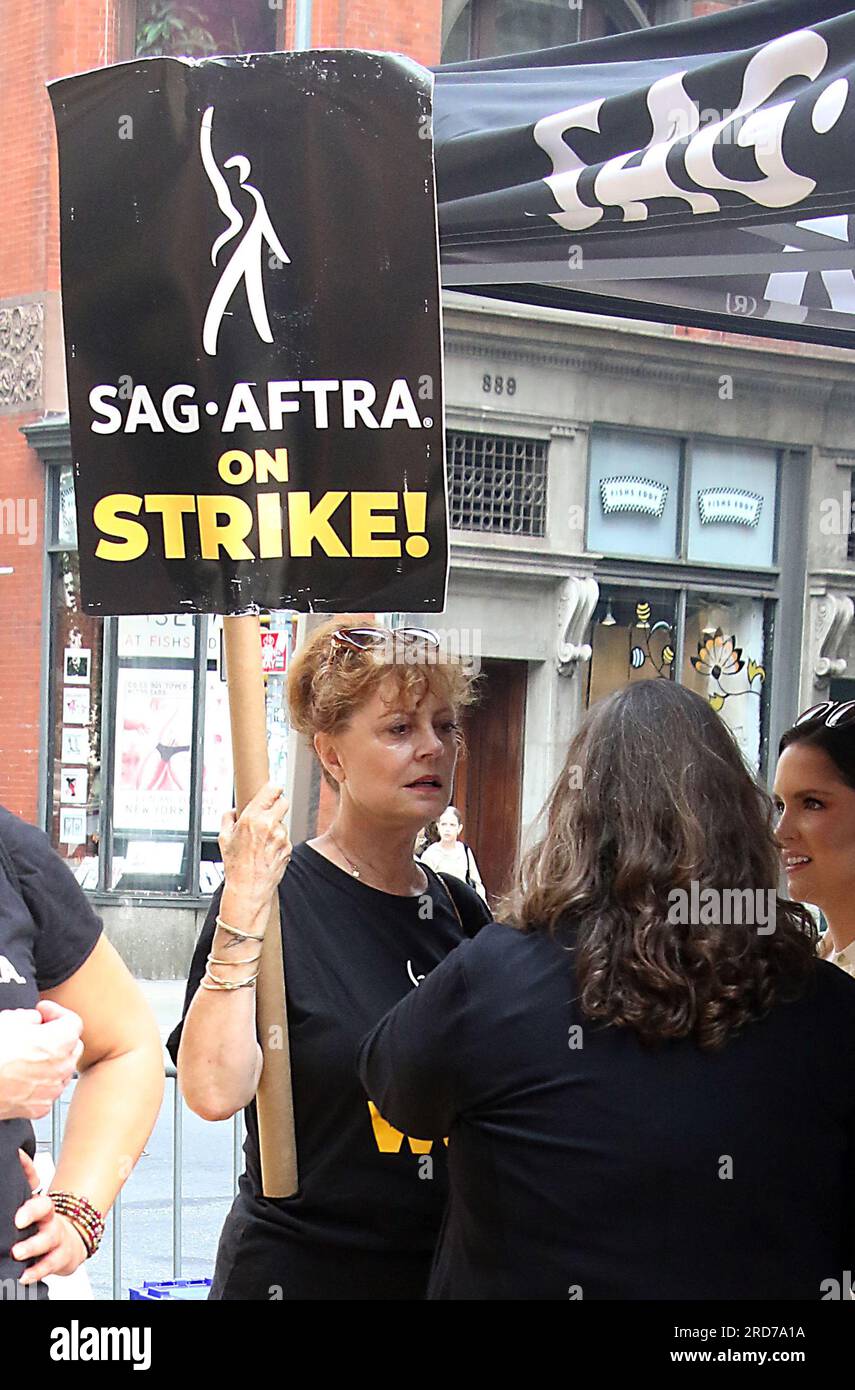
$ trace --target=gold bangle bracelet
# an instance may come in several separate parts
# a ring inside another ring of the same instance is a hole
[[[256,982],[259,976],[258,972],[247,980],[237,982],[224,980],[206,970],[207,980],[204,976],[201,982],[201,987],[211,990],[231,991],[251,986]]]
[[[243,931],[233,927],[227,923],[218,915],[216,918],[216,926],[220,928],[241,940],[251,940],[259,942],[263,941],[264,937],[264,932],[257,934]]]
[[[231,966],[248,964],[258,962],[263,954],[260,952],[252,957],[241,959],[229,959],[217,958],[210,954],[207,958],[207,964]]]

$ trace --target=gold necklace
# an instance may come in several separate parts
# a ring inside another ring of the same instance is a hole
[[[340,854],[345,860],[349,867],[351,876],[359,880],[361,876],[359,869],[345,853],[340,845],[329,829],[326,834]]]
[[[326,833],[329,839],[336,848],[349,867],[349,871],[352,877],[362,881],[362,877],[360,869],[350,858],[344,851],[340,844],[329,829]],[[375,878],[382,878],[382,875],[378,874],[375,868],[369,864],[367,866],[371,871]]]

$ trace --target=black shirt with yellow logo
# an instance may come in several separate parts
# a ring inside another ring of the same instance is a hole
[[[423,1298],[447,1195],[445,1147],[431,1136],[404,1135],[387,1124],[369,1104],[355,1071],[361,1039],[396,1002],[415,989],[461,940],[491,918],[482,900],[462,883],[452,885],[463,926],[444,882],[429,871],[429,892],[423,897],[402,897],[377,891],[340,869],[306,844],[297,846],[279,889],[300,1191],[288,1200],[262,1198],[256,1106],[247,1107],[246,1169],[220,1239],[212,1296],[221,1299],[402,1299]],[[204,973],[222,892],[215,897],[194,954],[185,1001],[184,1015]],[[174,1058],[180,1041],[180,1024],[167,1043]]]

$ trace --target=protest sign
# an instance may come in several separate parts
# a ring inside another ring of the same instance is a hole
[[[63,304],[83,602],[92,613],[246,612],[254,605],[303,611],[437,611],[443,608],[448,568],[443,441],[438,259],[431,133],[431,75],[403,57],[351,51],[319,51],[209,60],[147,59],[61,80],[50,87],[59,139]]]
[[[83,606],[89,613],[129,615],[211,612],[223,615],[237,808],[240,813],[269,776],[258,607],[306,612],[437,611],[444,607],[448,567],[437,234],[431,130],[432,76],[403,57],[350,51],[316,51],[206,60],[148,59],[65,79],[50,86],[59,144],[63,308]],[[264,1060],[257,1099],[264,1195],[283,1198],[297,1191],[297,1173],[278,895],[274,897],[261,957],[256,1022]],[[174,739],[165,750],[129,750],[124,818],[136,820],[140,777],[159,791],[162,816],[180,816],[184,776]],[[155,699],[150,689],[128,684],[123,696],[133,726],[133,702]],[[177,692],[161,690],[156,697],[160,711]]]

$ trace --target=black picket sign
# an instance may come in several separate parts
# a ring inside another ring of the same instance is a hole
[[[204,60],[144,59],[58,81],[50,89],[59,139],[63,305],[83,601],[89,613],[245,612],[255,605],[304,611],[441,611],[448,571],[437,237],[431,130],[431,74],[402,57],[354,51],[321,51]]]

